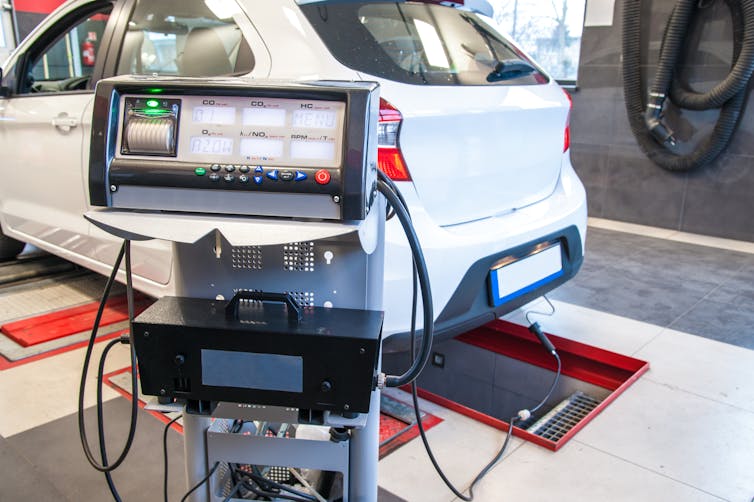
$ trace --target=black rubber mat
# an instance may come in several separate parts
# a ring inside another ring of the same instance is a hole
[[[22,454],[9,445],[6,439],[0,437],[0,501],[7,502],[15,501],[32,500],[40,502],[56,502],[68,500],[47,478],[41,470],[37,468]]]
[[[64,497],[54,499],[75,502],[107,502],[112,500],[103,475],[90,467],[86,460],[79,439],[76,414],[73,414],[8,438],[4,441],[16,454],[26,459],[30,465],[24,470],[31,476],[42,478]],[[146,412],[139,410],[137,431],[131,453],[113,477],[124,502],[162,500],[162,440],[163,424]],[[121,449],[129,426],[130,403],[121,397],[105,403],[104,414],[107,431],[107,444],[110,457]],[[170,464],[169,491],[170,500],[179,501],[185,491],[185,477],[183,463],[183,443],[180,434],[172,430],[168,434],[168,451]],[[0,501],[34,500],[41,488],[38,483],[33,483],[19,493],[22,497],[5,499],[5,484],[0,492]],[[86,410],[89,440],[95,450],[97,445],[96,414],[94,407]],[[3,462],[0,466],[0,471],[5,471],[10,467]]]
[[[14,502],[26,500],[64,502],[108,502],[112,500],[103,475],[89,466],[82,451],[77,428],[77,416],[73,414],[5,439],[0,438],[0,502]],[[129,457],[112,476],[124,502],[162,500],[162,436],[164,424],[148,413],[140,409],[136,437]],[[104,414],[107,431],[107,444],[110,457],[121,449],[129,424],[130,402],[123,398],[117,398],[104,404]],[[171,429],[168,434],[169,479],[168,488],[169,500],[178,502],[186,491],[185,485],[183,441],[180,434]],[[89,440],[94,449],[97,443],[95,408],[86,410]],[[380,488],[378,502],[405,502],[404,500]]]

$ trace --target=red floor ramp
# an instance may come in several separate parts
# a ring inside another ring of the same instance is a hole
[[[91,329],[93,325],[100,302],[91,302],[86,304],[40,315],[4,324],[0,329],[2,333],[23,347],[27,347],[83,332]],[[128,316],[126,296],[119,296],[109,300],[103,312],[100,326],[103,327],[127,320]],[[135,309],[137,314],[146,308],[153,301],[139,294],[135,299]]]
[[[383,458],[418,436],[419,432],[413,405],[394,398],[383,393],[381,397],[380,435],[379,458]],[[442,422],[441,418],[423,411],[419,411],[425,431]]]

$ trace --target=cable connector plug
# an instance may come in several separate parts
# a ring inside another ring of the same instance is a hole
[[[527,409],[522,409],[517,412],[517,416],[520,421],[524,421],[528,420],[531,416],[531,412]]]
[[[534,334],[549,353],[554,354],[557,352],[554,346],[544,333],[541,328],[538,322],[535,322],[529,326],[528,330]]]
[[[127,333],[120,335],[119,340],[121,344],[130,345],[131,340],[130,339],[130,335]]]

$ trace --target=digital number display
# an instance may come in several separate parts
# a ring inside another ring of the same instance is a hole
[[[213,137],[195,136],[190,138],[190,152],[194,154],[232,155],[233,151],[233,139],[221,137]]]
[[[281,127],[285,126],[286,116],[286,109],[270,108],[263,108],[243,108],[242,122],[244,126],[256,126],[277,127]]]
[[[179,161],[212,165],[221,161],[227,164],[255,164],[273,167],[318,169],[339,167],[344,158],[346,103],[342,101],[312,99],[308,96],[291,98],[263,96],[205,95],[183,95],[179,99],[160,95],[160,103],[174,100],[182,109],[180,116],[176,113],[174,157]],[[124,136],[126,144],[134,143],[134,138]],[[140,98],[144,108],[148,98]],[[160,137],[160,146],[164,141]]]
[[[193,117],[193,122],[199,123],[225,125],[231,125],[236,123],[236,107],[198,106],[193,108],[192,119]]]
[[[240,147],[240,154],[245,157],[259,159],[263,157],[270,159],[276,159],[283,156],[284,144],[283,140],[255,138],[246,138],[241,140]]]
[[[337,125],[337,114],[335,111],[321,110],[312,110],[300,109],[293,112],[292,127],[327,129],[334,129]]]
[[[335,159],[335,146],[334,142],[318,141],[291,141],[290,150],[291,158],[296,159],[318,160],[331,161]]]

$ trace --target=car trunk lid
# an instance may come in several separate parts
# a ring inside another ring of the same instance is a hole
[[[558,180],[562,161],[569,108],[568,100],[557,85],[462,87],[431,87],[407,85],[381,80],[381,95],[401,112],[403,119],[400,130],[399,145],[417,193],[428,213],[438,225],[452,225],[506,213],[542,200],[552,193]]]

